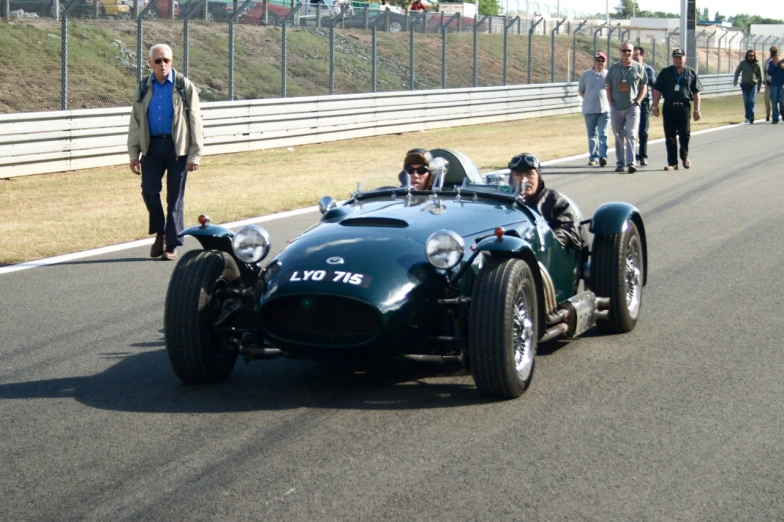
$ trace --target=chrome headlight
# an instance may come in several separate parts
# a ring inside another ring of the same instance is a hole
[[[454,232],[446,230],[441,230],[430,235],[425,244],[425,254],[428,261],[435,267],[441,269],[450,269],[457,265],[463,257],[464,251],[464,242],[462,238]]]
[[[238,259],[245,263],[253,264],[261,261],[268,253],[270,249],[271,243],[269,235],[265,229],[255,225],[248,225],[243,227],[237,232],[232,241],[232,247],[234,252]]]

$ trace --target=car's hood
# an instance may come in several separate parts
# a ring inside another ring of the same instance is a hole
[[[485,199],[474,200],[470,197],[461,197],[437,198],[430,196],[399,196],[395,198],[376,198],[332,209],[324,215],[321,223],[303,235],[322,234],[328,229],[345,229],[339,235],[349,237],[354,235],[362,236],[367,232],[352,229],[357,229],[385,231],[385,235],[405,237],[423,245],[432,233],[439,230],[450,230],[465,238],[467,246],[475,236],[488,233],[496,227],[508,227],[530,222],[530,215],[512,203]]]

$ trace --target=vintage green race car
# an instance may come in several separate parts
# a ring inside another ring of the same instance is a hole
[[[537,344],[551,339],[575,337],[596,325],[601,331],[622,333],[632,330],[638,320],[647,266],[646,236],[641,215],[633,205],[610,202],[598,208],[591,219],[583,221],[583,248],[565,248],[554,237],[544,218],[521,202],[508,183],[508,170],[481,175],[468,158],[458,152],[439,148],[431,152],[441,167],[432,169],[435,176],[433,190],[419,191],[407,186],[365,190],[360,186],[342,205],[327,197],[318,202],[323,214],[320,222],[295,238],[264,266],[261,262],[270,251],[269,235],[260,226],[248,225],[235,232],[200,218],[202,224],[182,232],[199,240],[204,250],[187,251],[173,271],[165,304],[165,335],[167,352],[175,374],[185,383],[214,383],[228,378],[239,355],[247,360],[283,356],[294,358],[362,360],[403,356],[453,358],[469,366],[480,393],[503,398],[520,397],[533,377]]]

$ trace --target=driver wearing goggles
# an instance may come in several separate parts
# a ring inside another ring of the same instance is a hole
[[[526,153],[521,153],[510,160],[508,166],[510,170],[510,183],[513,187],[518,188],[518,196],[528,206],[538,211],[544,218],[550,227],[555,238],[562,244],[567,247],[579,248],[581,243],[580,236],[580,224],[575,212],[568,199],[555,190],[546,188],[541,176],[541,168],[538,159],[533,155]]]

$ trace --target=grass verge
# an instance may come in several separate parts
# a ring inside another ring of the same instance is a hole
[[[371,172],[389,171],[390,181],[395,180],[405,151],[413,147],[446,147],[463,151],[484,171],[504,167],[509,157],[524,150],[535,153],[542,160],[584,153],[586,148],[586,135],[582,115],[576,114],[504,123],[383,136],[298,147],[294,150],[278,149],[246,153],[205,157],[200,169],[189,177],[186,194],[185,225],[195,224],[199,213],[208,213],[216,224],[314,205],[320,196],[328,194],[340,199],[354,188],[356,181]],[[0,266],[134,240],[147,237],[147,213],[141,198],[140,179],[123,166],[0,180],[0,221],[4,224],[0,240]],[[703,120],[692,124],[692,131],[738,123],[743,114],[741,96],[705,99],[702,104]],[[661,119],[651,118],[650,140],[663,137]]]

